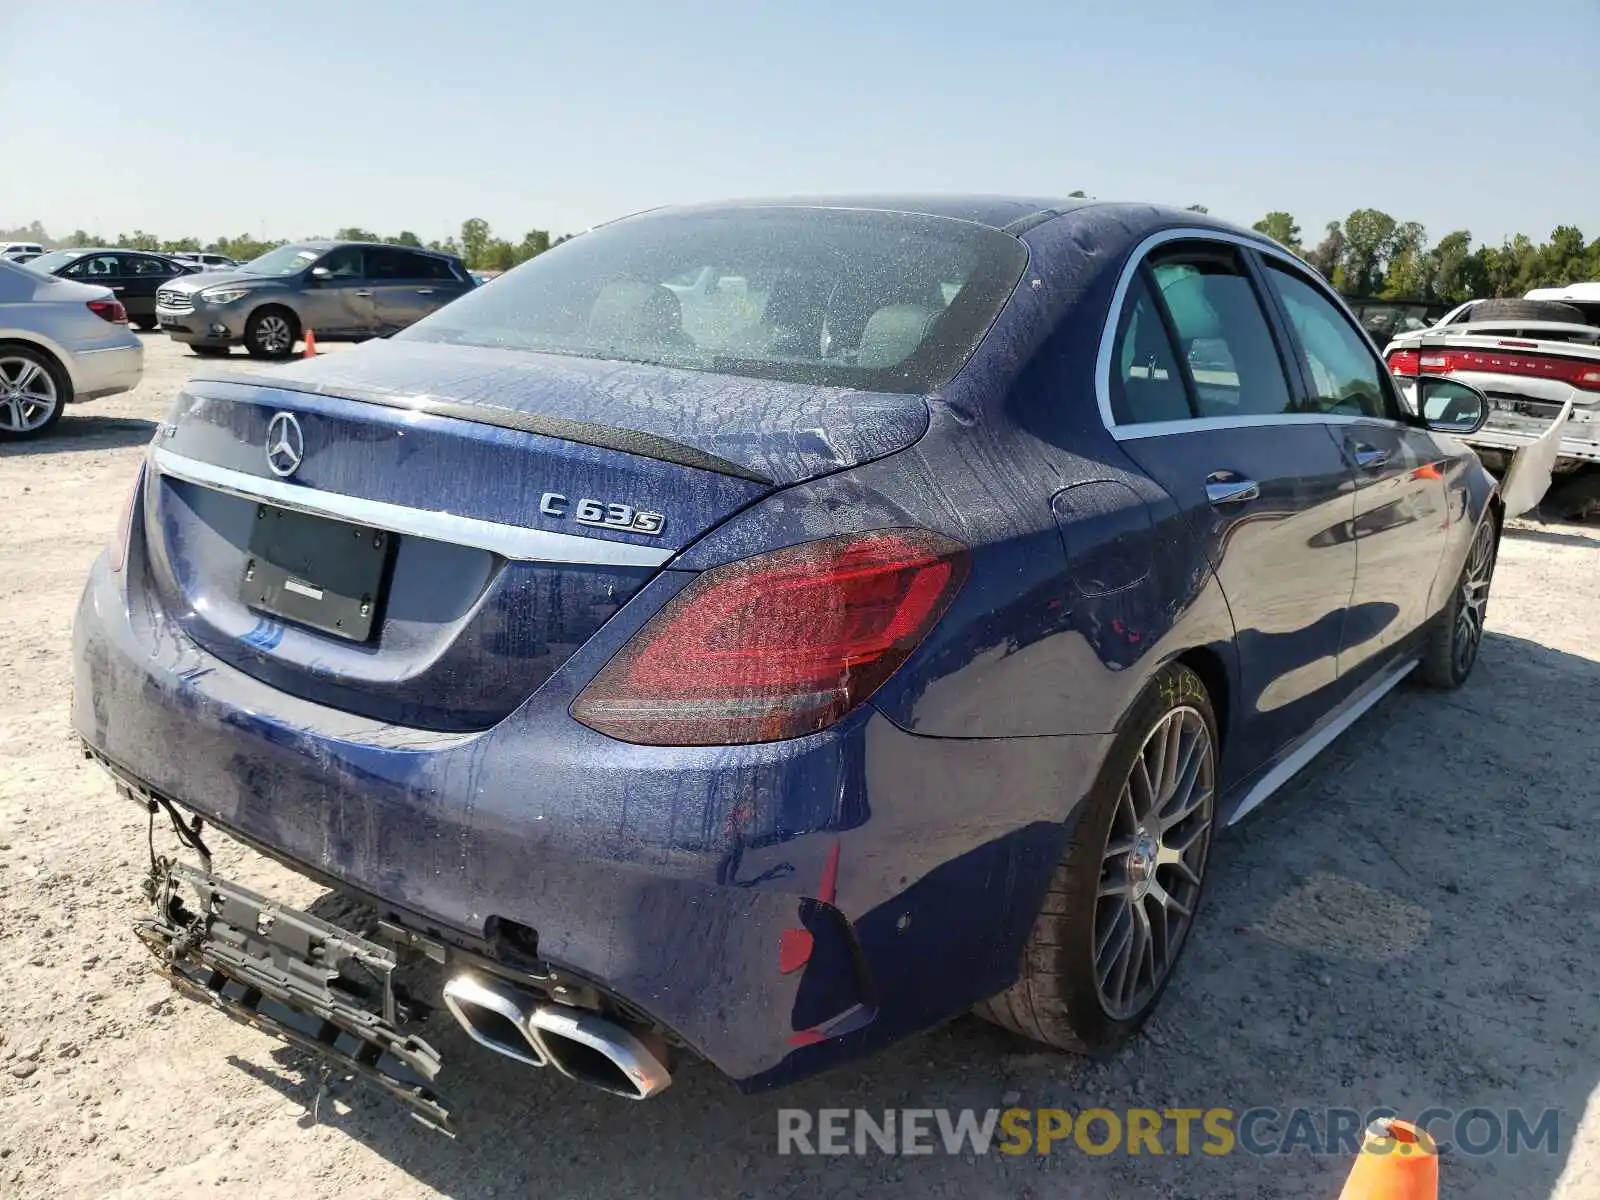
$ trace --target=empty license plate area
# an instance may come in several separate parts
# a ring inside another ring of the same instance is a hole
[[[354,641],[367,641],[382,603],[387,569],[395,534],[267,505],[258,505],[240,595],[247,607]]]

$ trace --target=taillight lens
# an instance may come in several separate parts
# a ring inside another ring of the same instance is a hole
[[[1391,374],[1403,376],[1413,376],[1419,374],[1419,354],[1415,351],[1397,351],[1390,354],[1387,361]]]
[[[746,744],[798,737],[828,727],[868,698],[927,636],[967,577],[970,558],[965,548],[950,539],[921,529],[894,529],[806,543],[705,571],[654,616],[578,697],[572,714],[587,726],[624,741],[658,745]]]
[[[128,323],[128,318],[125,306],[118,300],[95,300],[86,302],[89,310],[108,322],[124,325]]]
[[[1585,390],[1600,391],[1600,362],[1560,357],[1556,355],[1453,348],[1449,349],[1430,349],[1419,351],[1395,351],[1387,359],[1391,373],[1398,375],[1433,374],[1447,375],[1457,372],[1476,372],[1549,379]],[[1519,343],[1501,342],[1504,347],[1517,347]]]
[[[124,500],[118,520],[107,546],[108,562],[112,573],[120,573],[125,565],[131,534],[131,528],[135,507],[135,502],[140,492],[145,470],[141,462],[132,486]]]

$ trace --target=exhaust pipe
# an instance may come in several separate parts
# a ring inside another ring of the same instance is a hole
[[[496,979],[486,979],[470,974],[460,974],[453,977],[444,985],[443,996],[446,1006],[473,1040],[503,1055],[532,1066],[543,1067],[549,1059],[539,1042],[528,1032],[528,1014],[533,1002],[532,995]]]
[[[559,1005],[537,1006],[530,1015],[530,1029],[557,1070],[569,1078],[633,1100],[645,1100],[670,1086],[672,1076],[660,1057],[631,1032],[615,1023],[588,1012]]]
[[[672,1077],[660,1054],[623,1026],[585,1010],[537,1002],[532,993],[499,979],[464,972],[447,981],[442,993],[447,1008],[473,1040],[498,1053],[534,1067],[550,1064],[566,1077],[630,1099],[644,1100],[669,1087]]]

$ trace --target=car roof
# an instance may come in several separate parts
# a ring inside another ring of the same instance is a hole
[[[1600,302],[1600,282],[1575,282],[1563,286],[1539,288],[1531,290],[1526,294],[1525,299],[1532,300],[1555,301],[1568,300],[1589,303]]]
[[[1031,223],[1095,203],[1085,198],[1060,198],[991,194],[941,193],[871,193],[751,198],[674,207],[670,211],[688,212],[770,207],[849,209],[911,214],[962,220],[1000,229]]]
[[[394,243],[363,241],[351,241],[331,239],[307,239],[284,243],[309,249],[323,250],[344,247],[365,247],[399,249],[444,258],[456,258],[448,252],[435,250],[426,247],[408,246]]]

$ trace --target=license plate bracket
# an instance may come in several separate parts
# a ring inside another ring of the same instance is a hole
[[[368,640],[382,606],[387,570],[396,536],[391,533],[262,503],[257,508],[241,590],[242,601],[252,609],[314,628],[339,638],[359,642]]]

